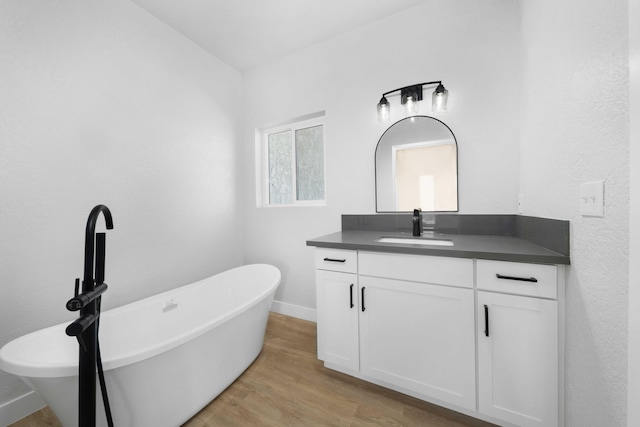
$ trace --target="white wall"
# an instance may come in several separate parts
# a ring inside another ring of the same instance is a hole
[[[247,213],[245,245],[246,262],[268,262],[277,265],[283,271],[283,280],[275,300],[315,309],[313,249],[305,246],[305,240],[340,230],[340,214],[375,214],[374,175],[374,153],[378,139],[387,127],[402,117],[398,97],[389,98],[395,113],[390,122],[382,124],[377,123],[376,106],[383,92],[411,84],[441,79],[450,92],[450,112],[437,116],[451,127],[459,144],[460,213],[515,213],[517,197],[519,79],[519,3],[508,0],[436,0],[398,14],[244,73],[245,126],[243,135],[245,167],[244,198]],[[326,111],[325,133],[327,184],[327,203],[325,207],[303,208],[256,208],[254,177],[254,133],[256,128],[319,111]],[[422,111],[431,115],[428,100]],[[426,89],[425,96],[429,98],[433,89]]]
[[[66,312],[65,301],[73,295],[73,278],[82,276],[85,224],[90,209],[100,202],[111,207],[115,228],[107,233],[107,280],[109,287],[102,306],[106,309],[184,284],[242,263],[242,243],[236,237],[242,234],[237,207],[237,154],[240,108],[241,75],[126,0],[57,1],[3,0],[0,4],[0,236],[0,346],[14,338],[47,325],[70,321],[78,315]],[[0,372],[0,405],[28,391],[19,379]]]
[[[566,426],[622,426],[626,424],[628,250],[629,166],[627,0],[603,0],[573,1],[539,0],[523,2],[522,25],[523,83],[521,116],[520,191],[525,195],[525,214],[571,220],[571,265],[566,290]],[[605,180],[605,218],[586,218],[579,214],[579,187],[582,182]]]
[[[629,0],[629,45],[630,67],[630,203],[630,213],[629,312],[628,369],[628,410],[627,427],[640,425],[640,261],[640,0]]]

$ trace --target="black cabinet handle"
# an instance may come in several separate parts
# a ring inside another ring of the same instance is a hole
[[[325,256],[324,261],[331,262],[338,262],[342,263],[346,262],[346,259],[334,259],[326,257]]]
[[[485,324],[485,330],[484,332],[486,337],[489,337],[489,310],[487,305],[484,305]]]
[[[518,281],[533,282],[535,283],[539,281],[536,278],[532,277],[528,278],[511,276],[507,276],[499,274],[495,274],[498,279],[512,280]]]
[[[366,311],[365,310],[365,297],[364,299],[365,293],[365,287],[362,287],[361,290],[361,298],[362,312]]]
[[[350,308],[352,308],[354,307],[353,296],[353,290],[354,284],[351,284],[350,287]]]

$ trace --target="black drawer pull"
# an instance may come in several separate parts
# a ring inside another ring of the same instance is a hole
[[[326,257],[325,256],[324,261],[331,262],[338,262],[342,263],[346,262],[346,259],[334,259]]]
[[[353,290],[354,284],[351,284],[350,287],[350,308],[352,308],[354,307],[353,296]]]
[[[365,287],[362,287],[361,290],[361,298],[362,312],[366,311],[365,310],[365,297],[364,299],[365,291]]]
[[[499,274],[495,274],[498,279],[512,280],[517,281],[533,282],[535,283],[539,281],[536,278],[532,277],[528,278],[511,276],[507,276]]]
[[[485,330],[484,332],[486,337],[489,337],[489,313],[488,306],[484,304],[485,325]]]

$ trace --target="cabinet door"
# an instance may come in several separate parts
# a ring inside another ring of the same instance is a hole
[[[361,309],[360,313],[361,371],[364,375],[399,386],[418,393],[472,410],[476,410],[475,385],[475,350],[474,295],[473,290],[453,287],[360,276]]]
[[[322,361],[357,371],[359,368],[358,315],[358,289],[357,274],[320,270],[316,270],[317,312],[317,332],[318,358]]]
[[[558,314],[557,301],[528,297],[501,294],[479,291],[478,296],[478,328],[479,412],[522,426],[540,426],[549,427],[558,425]]]

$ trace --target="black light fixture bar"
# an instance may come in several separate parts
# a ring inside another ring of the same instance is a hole
[[[432,97],[432,111],[437,112],[446,111],[448,93],[441,81],[431,81],[422,83],[411,85],[396,89],[383,93],[380,101],[377,106],[378,116],[379,121],[387,121],[390,117],[390,106],[386,96],[394,93],[400,91],[401,99],[401,105],[404,105],[409,115],[416,114],[412,111],[417,111],[417,107],[415,103],[423,100],[423,86],[437,85]]]
[[[442,85],[442,81],[433,81],[407,86],[389,91],[382,94],[383,98],[390,94],[394,93],[398,91],[402,91],[401,95],[406,92],[410,91],[419,93],[420,100],[422,100],[422,87],[429,85],[436,85],[434,84]]]

